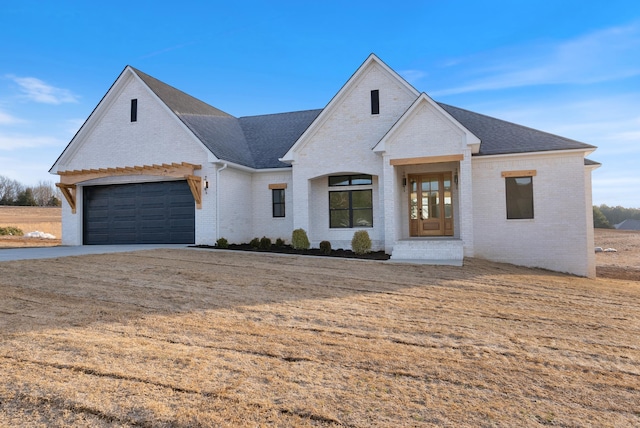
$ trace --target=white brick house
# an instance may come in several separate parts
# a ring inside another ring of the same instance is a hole
[[[63,245],[126,243],[177,243],[214,244],[220,236],[238,244],[261,236],[288,240],[295,228],[305,228],[314,247],[325,239],[335,248],[349,248],[355,230],[367,229],[375,249],[384,249],[394,259],[417,259],[460,264],[465,256],[545,268],[586,276],[595,276],[591,198],[591,171],[600,165],[585,158],[596,147],[436,102],[416,90],[372,53],[324,109],[237,118],[227,114],[141,72],[128,65],[49,171],[60,176],[59,186],[66,198],[63,207]]]

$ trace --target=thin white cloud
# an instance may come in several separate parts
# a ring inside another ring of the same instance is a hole
[[[400,75],[408,82],[412,84],[414,84],[429,75],[425,72],[421,70],[404,70],[399,72]]]
[[[0,125],[11,125],[15,124],[24,123],[24,120],[18,118],[0,110]]]
[[[34,77],[25,77],[7,76],[18,84],[21,90],[28,99],[40,103],[59,105],[65,103],[74,103],[78,102],[78,97],[70,91],[66,89],[54,87],[39,79]]]
[[[640,21],[633,24],[605,29],[588,34],[557,44],[542,44],[526,46],[518,46],[507,49],[482,53],[473,57],[473,61],[458,62],[454,66],[459,65],[465,67],[465,72],[471,68],[473,75],[464,77],[469,82],[459,86],[432,92],[432,96],[439,96],[489,90],[493,90],[527,86],[557,84],[586,84],[620,79],[640,75]]]
[[[5,151],[9,151],[21,149],[45,147],[62,145],[66,143],[58,138],[47,136],[19,135],[8,135],[0,134],[0,150]]]

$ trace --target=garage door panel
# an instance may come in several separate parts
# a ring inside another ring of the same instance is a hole
[[[139,183],[120,185],[97,186],[85,187],[84,192],[83,226],[84,226],[84,244],[121,244],[144,243],[195,243],[195,205],[193,197],[186,181],[171,181],[169,182]]]

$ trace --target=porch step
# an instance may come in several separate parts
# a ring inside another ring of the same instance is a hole
[[[396,241],[393,248],[390,260],[396,262],[405,262],[431,264],[456,265],[462,266],[464,254],[462,240],[451,238],[418,239],[411,239]]]

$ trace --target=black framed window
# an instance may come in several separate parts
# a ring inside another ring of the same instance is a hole
[[[379,90],[372,90],[371,93],[371,115],[375,115],[379,114]]]
[[[285,217],[285,189],[272,189],[272,213],[273,217]]]
[[[352,175],[330,176],[329,179],[329,187],[342,186],[367,185],[372,185],[372,175],[366,175],[362,174],[360,175]]]
[[[529,176],[521,177],[505,177],[507,219],[534,219],[533,189],[533,177]]]
[[[330,228],[342,228],[369,227],[373,227],[373,213],[372,192],[371,188],[366,190],[355,190],[333,191],[329,191],[329,206]]]
[[[131,103],[130,116],[131,122],[136,122],[137,120],[137,99],[131,99]]]

